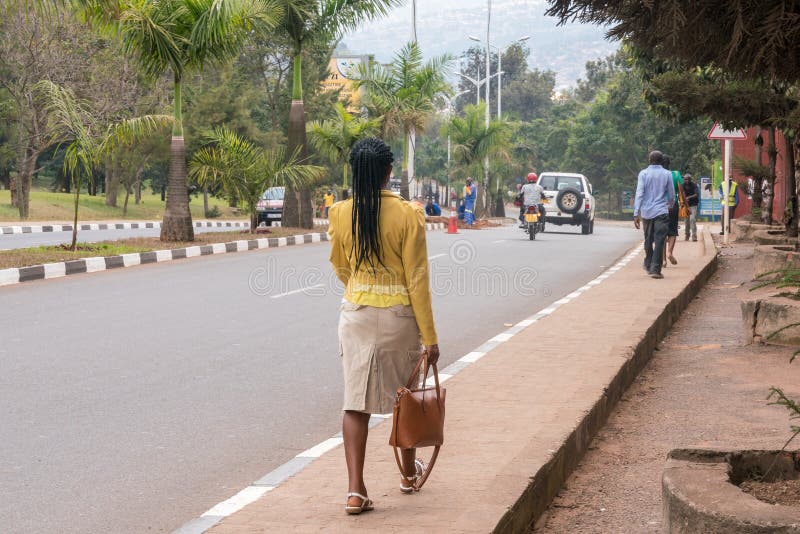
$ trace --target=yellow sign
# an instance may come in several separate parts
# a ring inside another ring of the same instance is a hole
[[[356,113],[360,112],[360,91],[353,88],[353,79],[357,74],[358,66],[362,64],[366,66],[369,60],[369,56],[335,56],[330,59],[328,69],[328,76],[322,83],[323,91],[340,91],[340,101],[346,104],[348,111],[352,113]]]

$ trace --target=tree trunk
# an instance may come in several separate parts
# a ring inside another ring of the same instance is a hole
[[[408,161],[410,148],[409,147],[409,133],[404,134],[403,149],[403,163],[401,168],[400,191],[401,197],[407,200],[410,200],[409,182]]]
[[[406,193],[410,195],[410,186],[412,182],[416,184],[415,165],[416,132],[415,128],[411,127],[408,132],[407,147],[408,145],[407,163],[406,170],[407,168],[406,185]],[[415,192],[419,194],[418,188],[415,187]],[[410,196],[404,197],[410,200]]]
[[[764,212],[763,216],[765,224],[772,224],[773,216],[774,187],[776,176],[776,170],[777,150],[775,142],[775,127],[770,126],[768,130],[768,145],[767,149],[768,159],[768,166],[770,171],[770,175],[768,179],[768,184],[765,192],[764,205]]]
[[[124,218],[127,214],[127,212],[130,194],[131,194],[131,190],[129,186],[127,184],[125,187],[126,192],[124,200],[123,211],[122,213]]]
[[[119,167],[117,158],[113,154],[109,159],[106,166],[105,181],[105,189],[106,193],[105,206],[118,207],[117,204],[118,191],[120,183],[120,178]]]
[[[29,217],[30,197],[30,192],[32,185],[32,180],[36,167],[39,151],[29,146],[25,151],[25,157],[21,164],[20,170],[17,174],[16,181],[16,198],[18,211],[21,219],[26,219]]]
[[[81,186],[80,174],[75,174],[74,195],[74,208],[73,227],[71,245],[70,250],[75,251],[77,243],[78,222],[79,208],[79,202]]]
[[[785,162],[786,200],[787,204],[786,213],[786,229],[788,237],[798,237],[798,206],[797,185],[795,171],[795,153],[794,149],[796,144],[795,137],[791,136],[784,132],[785,142],[785,153],[784,158]]]
[[[9,174],[10,206],[18,209],[19,205],[18,194],[17,195],[19,180],[19,172],[15,171]]]
[[[139,205],[141,201],[141,190],[142,184],[141,175],[139,175],[134,187],[134,201],[135,205]]]
[[[203,199],[204,213],[204,217],[208,218],[209,208],[208,187],[204,185],[203,190]]]
[[[166,205],[162,224],[160,237],[161,241],[194,241],[194,234],[191,213],[189,208],[185,148],[182,124],[181,99],[181,79],[175,75],[174,100],[174,123],[170,149],[171,156]]]

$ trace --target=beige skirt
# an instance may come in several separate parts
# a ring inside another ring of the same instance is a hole
[[[420,356],[420,332],[411,306],[400,305],[384,308],[353,304],[346,301],[341,306],[338,330],[344,375],[344,401],[343,410],[382,414],[391,413],[398,387],[405,385]]]

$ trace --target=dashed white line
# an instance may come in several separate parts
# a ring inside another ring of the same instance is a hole
[[[446,256],[448,254],[444,253],[440,253],[442,254],[437,254],[429,257],[429,261],[431,261],[437,258]]]
[[[321,283],[314,285],[296,289],[279,294],[271,296],[272,299],[276,299],[300,293],[304,293],[312,289],[319,288],[325,285]]]
[[[334,437],[328,439],[305,451],[304,451],[297,455],[298,458],[302,457],[309,458],[318,458],[325,453],[343,443],[343,439],[340,437]]]

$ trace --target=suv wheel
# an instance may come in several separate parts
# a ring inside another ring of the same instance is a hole
[[[573,214],[577,213],[582,207],[583,196],[581,192],[576,189],[571,187],[568,187],[561,190],[558,194],[556,200],[556,204],[558,208],[562,213]]]
[[[583,235],[587,235],[591,233],[592,227],[592,223],[589,221],[583,221],[581,224],[581,232]]]

